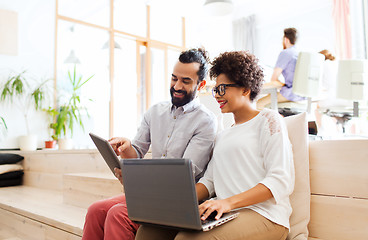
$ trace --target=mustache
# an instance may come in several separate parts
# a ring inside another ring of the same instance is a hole
[[[174,94],[174,91],[176,93],[180,93],[187,94],[187,91],[181,90],[176,90],[173,88],[171,88],[171,90]]]

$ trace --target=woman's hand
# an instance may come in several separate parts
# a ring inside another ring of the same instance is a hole
[[[199,206],[199,213],[201,217],[201,220],[205,220],[212,212],[217,211],[217,215],[214,218],[218,220],[224,213],[230,212],[232,210],[229,202],[225,199],[221,200],[208,200],[203,203],[200,205]]]

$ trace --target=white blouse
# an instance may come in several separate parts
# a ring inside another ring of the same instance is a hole
[[[204,176],[199,182],[205,185],[212,197],[215,193],[218,199],[224,199],[243,192],[255,186],[260,183],[266,186],[273,193],[273,198],[257,204],[246,207],[255,211],[271,221],[290,229],[289,220],[292,211],[289,199],[294,187],[294,169],[291,145],[288,136],[287,129],[282,117],[275,111],[268,109],[264,109],[254,118],[242,124],[226,129],[217,136],[212,159],[209,164]]]

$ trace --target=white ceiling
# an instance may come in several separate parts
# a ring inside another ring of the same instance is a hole
[[[331,4],[331,0],[233,0],[234,6],[234,10],[232,14],[232,18],[238,18],[243,16],[247,16],[253,14],[269,14],[277,16],[287,14],[296,14],[314,10],[318,9],[328,4]],[[153,5],[160,5],[166,9],[171,12],[177,12],[182,15],[187,16],[191,16],[201,14],[206,14],[203,7],[205,0],[142,0],[149,4]]]

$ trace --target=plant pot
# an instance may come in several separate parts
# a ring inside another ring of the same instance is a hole
[[[45,148],[47,148],[51,149],[56,147],[56,141],[54,140],[48,140],[50,141],[45,141]]]
[[[37,135],[29,135],[25,136],[20,136],[19,139],[19,146],[21,151],[32,151],[37,150]]]
[[[71,139],[60,139],[58,140],[59,150],[64,150],[73,149],[73,140]]]

